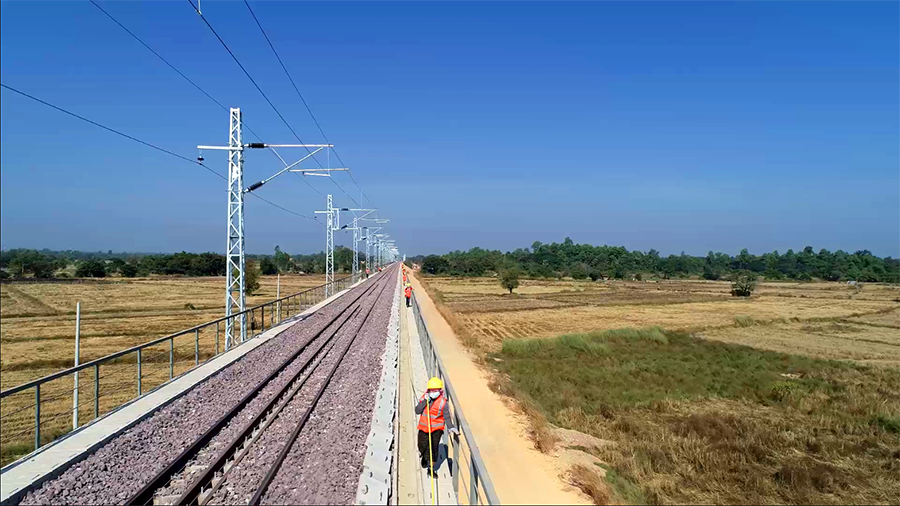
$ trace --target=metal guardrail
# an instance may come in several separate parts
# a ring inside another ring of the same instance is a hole
[[[232,319],[239,335],[242,320],[254,336],[274,326],[352,285],[355,280],[349,276],[290,295],[123,350],[7,389],[0,392],[0,426],[21,425],[24,417],[30,416],[27,411],[34,411],[34,428],[0,435],[0,447],[22,446],[22,437],[33,431],[35,451],[42,446],[41,425],[60,418],[74,419],[74,412],[83,406],[89,411],[90,406],[76,405],[64,399],[73,399],[74,388],[70,385],[49,398],[42,398],[42,386],[54,381],[72,377],[74,382],[75,374],[93,372],[93,381],[82,383],[81,390],[93,383],[93,396],[85,398],[93,403],[93,420],[101,416],[101,398],[133,387],[135,396],[122,398],[120,402],[104,407],[104,414],[114,410],[126,403],[151,391],[143,388],[151,373],[142,371],[142,365],[164,363],[167,355],[168,365],[167,375],[150,382],[153,390],[176,378],[176,367],[188,361],[189,367],[178,372],[177,376],[187,373],[209,360],[244,343],[236,343],[229,347],[220,346],[220,334],[224,335],[222,323]],[[114,388],[101,392],[101,367],[130,362],[126,357],[133,354],[136,370],[131,387],[121,377],[116,378]],[[34,390],[34,402],[5,411],[1,405],[13,396],[29,390]],[[62,410],[57,402],[55,412],[48,413],[40,404],[63,399]],[[169,348],[147,358],[143,353],[151,347],[164,347],[167,343]],[[184,348],[193,348],[193,362],[190,366],[191,355],[175,351]],[[212,339],[215,326],[214,341],[204,345],[201,353],[201,337]],[[180,338],[189,342],[176,346],[175,341]]]
[[[457,396],[443,363],[437,353],[427,326],[422,316],[418,302],[413,292],[412,305],[427,371],[430,378],[436,376],[442,379],[447,400],[451,407],[450,411],[455,425],[459,428],[462,442],[457,441],[452,446],[453,471],[452,480],[454,491],[458,504],[483,504],[496,505],[500,503],[493,486],[482,458],[479,452],[472,432],[466,420],[461,407],[455,400]],[[460,482],[461,468],[460,453],[467,447],[469,455],[465,462],[468,468],[469,482],[463,490],[467,492],[468,503],[463,502],[460,492]],[[482,494],[486,501],[482,500]]]

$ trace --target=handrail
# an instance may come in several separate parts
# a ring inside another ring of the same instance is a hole
[[[412,305],[425,360],[429,376],[436,376],[442,378],[447,399],[451,406],[451,413],[470,450],[469,504],[477,504],[479,482],[484,491],[488,504],[494,505],[501,504],[493,486],[483,460],[477,447],[474,436],[466,420],[461,406],[455,402],[457,396],[441,359],[436,352],[434,344],[426,322],[422,316],[419,304],[413,292],[412,297]],[[454,474],[453,484],[458,503],[460,504],[458,475]],[[454,465],[454,473],[459,469],[458,465]],[[454,460],[458,461],[458,454]]]
[[[207,322],[199,324],[193,327],[149,341],[93,360],[13,387],[0,391],[0,399],[61,377],[75,373],[148,347],[154,346],[175,338],[201,329],[251,312],[260,308],[278,303],[286,300],[327,286],[327,284],[323,284],[277,299]],[[352,276],[347,276],[333,281],[333,283],[339,283],[348,280]]]

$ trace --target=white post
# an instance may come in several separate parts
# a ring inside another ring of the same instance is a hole
[[[79,423],[78,418],[79,390],[79,374],[77,371],[74,375],[73,406],[73,430],[78,428]],[[80,364],[80,302],[77,302],[76,307],[76,319],[75,342],[75,358],[74,363],[76,367]]]
[[[281,299],[280,294],[280,273],[278,273],[277,276],[277,290],[276,299]],[[277,305],[278,315],[278,319],[280,323],[281,313],[281,301],[279,300]]]

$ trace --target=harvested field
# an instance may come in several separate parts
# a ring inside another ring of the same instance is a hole
[[[730,295],[730,283],[696,280],[648,282],[624,281],[597,282],[565,280],[523,280],[513,296],[506,293],[495,278],[427,278],[421,278],[431,291],[439,291],[441,300],[484,350],[498,351],[504,339],[551,337],[559,334],[630,327],[662,326],[667,329],[697,332],[733,328],[736,317],[749,316],[757,323],[804,322],[823,320],[845,320],[900,328],[900,287],[885,285],[870,285],[851,287],[841,283],[761,283],[752,298],[735,298]],[[863,356],[855,352],[854,359],[882,360],[881,355]],[[787,351],[782,347],[772,347],[776,350]]]
[[[6,389],[74,365],[75,301],[82,301],[81,360],[84,362],[224,316],[224,278],[203,277],[199,278],[151,278],[103,281],[73,284],[56,283],[0,284],[0,388]],[[34,392],[26,391],[4,399],[2,406],[3,423],[0,438],[0,461],[4,464],[33,449],[33,416]],[[72,377],[64,377],[42,386],[42,441],[51,441],[71,428]],[[135,397],[137,390],[135,356],[123,357],[121,362],[103,365],[100,371],[100,415]],[[146,349],[142,357],[142,390],[146,392],[169,379],[168,343]],[[179,374],[193,367],[195,360],[195,343],[192,334],[175,339],[174,375]],[[79,414],[83,420],[92,420],[94,412],[94,374],[88,370],[79,374],[80,387]],[[324,276],[299,276],[281,276],[282,296],[324,284]],[[276,277],[262,276],[260,289],[247,299],[248,307],[276,299]],[[199,332],[199,361],[214,355],[216,343],[215,326]],[[185,309],[186,304],[191,304],[195,309]]]
[[[496,278],[421,278],[458,335],[496,374],[494,389],[512,398],[532,424],[530,435],[537,449],[556,456],[564,467],[571,465],[569,479],[599,503],[687,503],[836,504],[895,503],[900,494],[899,446],[900,423],[900,287],[870,284],[852,287],[839,283],[760,283],[751,298],[732,298],[728,282],[689,280],[651,282],[523,281],[514,295],[505,294]],[[560,431],[583,438],[558,438]],[[593,440],[604,444],[570,443]]]
[[[900,330],[893,328],[850,323],[854,319],[850,319],[845,322],[830,321],[826,322],[796,323],[714,329],[697,335],[708,339],[750,346],[758,348],[811,356],[826,359],[847,359],[864,364],[889,366],[900,368]],[[892,312],[874,316],[893,316],[895,320],[900,320],[900,309]]]
[[[44,283],[0,285],[0,322],[0,380],[5,388],[13,385],[6,372],[34,370],[34,375],[17,375],[16,383],[42,376],[38,370],[49,361],[70,363],[73,359],[75,316],[75,305],[79,300],[82,304],[81,353],[83,362],[223,316],[224,312],[224,277],[203,277],[199,278],[139,278],[124,280],[108,280],[82,284]],[[324,283],[324,276],[282,276],[282,295],[298,292]],[[276,298],[276,277],[261,276],[261,288],[247,299],[248,306],[259,304]]]

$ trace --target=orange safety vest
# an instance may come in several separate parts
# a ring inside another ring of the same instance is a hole
[[[410,299],[412,291],[411,287],[406,287],[405,292],[405,296]]]
[[[430,409],[427,409],[420,415],[418,423],[418,430],[429,433],[439,430],[444,430],[445,426],[444,414],[447,403],[445,397],[442,395],[436,399],[430,401]],[[425,395],[422,395],[419,402],[425,400]],[[429,425],[430,418],[430,427]]]

